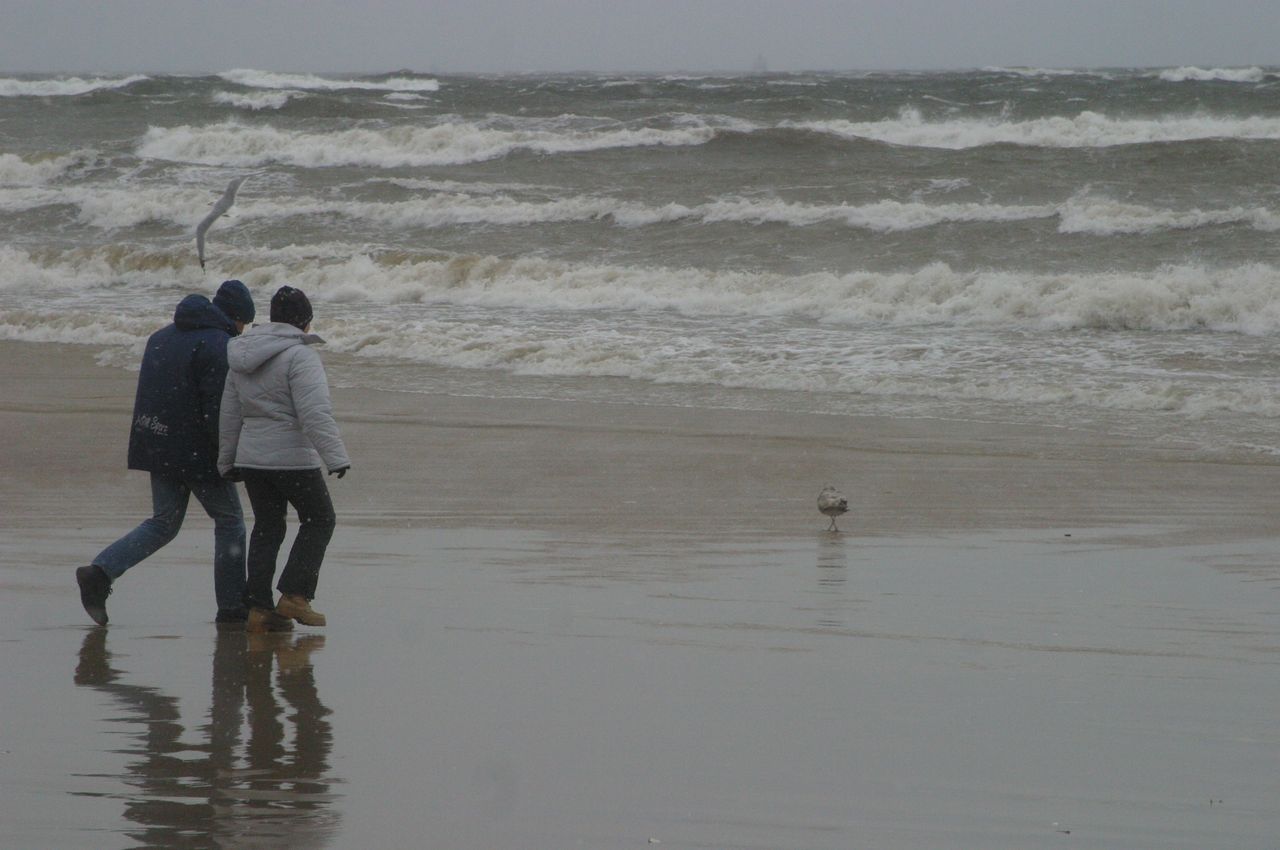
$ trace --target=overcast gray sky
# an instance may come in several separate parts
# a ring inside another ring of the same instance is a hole
[[[202,0],[0,0],[0,71],[216,71],[242,67],[287,71],[385,71],[403,68],[439,72],[592,70],[672,71],[745,70],[762,54],[771,70],[967,68],[1000,65],[1044,67],[1280,64],[1280,0]]]

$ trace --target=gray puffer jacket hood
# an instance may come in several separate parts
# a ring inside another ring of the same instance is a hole
[[[326,375],[320,357],[311,346],[324,340],[285,323],[269,323],[254,327],[228,343],[227,354],[229,369],[220,412],[218,469],[224,475],[234,467],[265,469],[306,469],[323,467],[331,471],[351,466],[333,414]]]

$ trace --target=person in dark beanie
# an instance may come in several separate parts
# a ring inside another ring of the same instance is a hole
[[[303,291],[284,285],[271,298],[270,324],[256,326],[228,346],[229,372],[222,400],[218,468],[225,477],[243,480],[256,519],[249,540],[245,602],[248,612],[247,631],[260,632],[287,630],[295,621],[310,626],[325,626],[326,617],[311,607],[322,562],[337,521],[323,472],[342,478],[351,466],[333,414],[326,374],[314,346],[324,340],[309,331],[314,311]],[[279,550],[286,536],[286,514],[290,504],[298,514],[299,529],[276,588],[282,593],[278,602],[273,600],[272,582]]]
[[[248,287],[236,279],[222,283],[212,301],[201,295],[188,295],[177,306],[172,323],[151,335],[146,345],[137,386],[128,451],[128,468],[149,472],[154,515],[98,554],[90,564],[75,570],[84,609],[99,626],[108,623],[105,603],[114,582],[126,571],[170,542],[179,533],[192,493],[215,523],[214,580],[218,623],[243,623],[247,616],[242,597],[245,584],[245,524],[236,486],[221,477],[216,467],[220,405],[227,371],[226,346],[256,315]]]

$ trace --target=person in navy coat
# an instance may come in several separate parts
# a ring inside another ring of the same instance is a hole
[[[248,288],[237,279],[223,282],[212,300],[197,294],[187,295],[176,307],[173,322],[150,336],[145,347],[137,388],[128,451],[128,468],[149,472],[154,514],[97,555],[90,564],[75,570],[85,611],[99,626],[108,623],[105,601],[118,577],[171,541],[180,530],[192,494],[215,522],[214,580],[218,623],[243,623],[247,614],[244,606],[246,535],[243,514],[235,484],[220,476],[217,469],[219,413],[227,369],[227,342],[253,320],[256,311]]]

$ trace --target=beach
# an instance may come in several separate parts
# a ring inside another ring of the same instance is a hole
[[[693,848],[928,850],[1107,848],[1276,850],[1279,664],[1280,290],[1279,67],[1052,68],[1039,65],[940,70],[719,73],[319,73],[236,67],[189,72],[11,73],[0,81],[0,650],[0,848],[424,847],[454,850]],[[306,292],[352,470],[329,481],[339,519],[314,602],[330,624],[268,639],[214,628],[210,520],[192,504],[179,537],[115,584],[104,629],[83,612],[72,572],[150,513],[147,476],[124,468],[135,381],[145,343],[188,294],[210,295],[228,278],[244,282],[263,321],[281,285]],[[850,499],[834,533],[816,503],[826,484]],[[240,185],[232,208],[195,236],[229,185]]]
[[[1280,642],[1274,464],[1223,460],[1188,447],[1065,427],[382,391],[350,385],[359,365],[325,353],[353,472],[330,483],[340,520],[315,600],[330,626],[262,640],[213,627],[210,521],[193,504],[180,537],[117,583],[107,629],[94,628],[81,609],[71,571],[148,513],[146,478],[123,467],[135,372],[100,363],[98,347],[0,342],[0,435],[10,473],[0,494],[0,640],[1,644],[0,845],[16,847],[416,846],[450,848],[684,847],[817,848],[1273,847],[1280,830],[1274,715]],[[849,495],[851,510],[832,535],[814,500],[826,482]]]
[[[455,526],[650,534],[699,533],[709,538],[803,534],[828,521],[816,513],[816,495],[826,482],[841,488],[852,500],[846,526],[855,533],[885,536],[976,530],[1111,528],[1158,546],[1169,541],[1203,543],[1273,535],[1279,526],[1271,497],[1280,468],[1261,457],[1222,462],[1186,446],[1156,446],[1088,430],[932,420],[569,402],[540,399],[463,397],[376,391],[342,385],[343,358],[325,354],[345,437],[359,457],[350,481],[331,482],[342,496],[346,523],[391,528]],[[62,525],[67,512],[116,524],[150,510],[144,476],[126,471],[124,457],[136,372],[97,366],[95,347],[0,343],[0,364],[6,387],[0,435],[38,483],[5,488],[1,522],[11,526]]]

